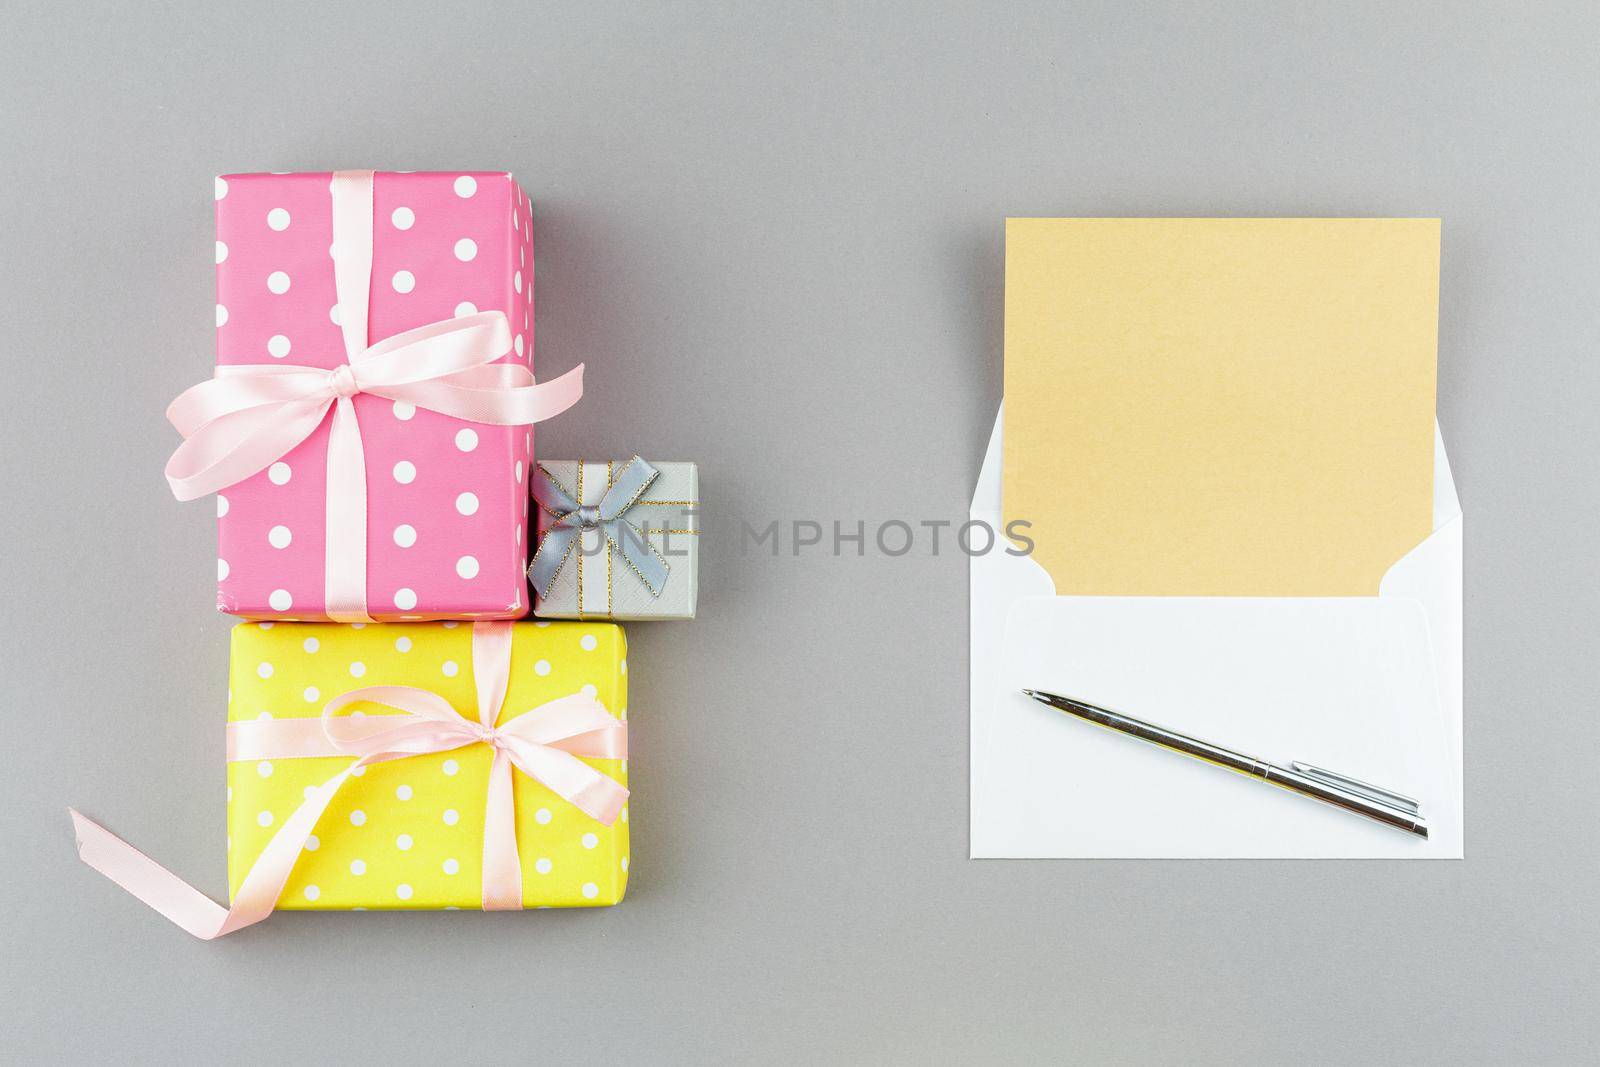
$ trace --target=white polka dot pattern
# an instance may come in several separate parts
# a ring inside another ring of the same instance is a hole
[[[379,620],[518,617],[526,612],[525,578],[528,538],[514,535],[530,523],[526,472],[532,461],[532,436],[526,428],[470,424],[404,403],[361,394],[354,399],[367,462],[369,495],[368,610]],[[455,316],[497,309],[508,315],[513,347],[502,360],[532,367],[534,287],[531,204],[516,183],[501,173],[379,173],[374,181],[374,280],[370,313],[372,340]],[[332,369],[346,362],[333,281],[330,174],[227,175],[217,180],[217,363],[227,365],[273,362]],[[218,607],[248,617],[320,619],[324,612],[325,507],[328,424],[266,470],[233,486],[219,500]]]
[[[372,765],[333,796],[278,903],[284,909],[478,908],[481,904],[482,838],[490,750],[483,745]],[[438,693],[457,708],[471,709],[476,685],[471,666],[471,627],[422,623],[355,627],[319,624],[236,627],[229,720],[250,720],[268,706],[281,718],[316,719],[322,705],[299,699],[306,689],[328,698],[361,685],[419,685]],[[628,875],[628,828],[625,819],[604,827],[522,774],[513,777],[525,906],[600,906],[620,900]],[[511,675],[502,719],[564,694],[588,692],[619,714],[626,704],[623,634],[603,622],[516,626]],[[277,758],[228,764],[229,879],[234,890],[271,836],[338,766],[337,760]],[[625,783],[625,761],[589,760],[604,773]],[[350,714],[384,715],[378,705],[352,706]],[[351,663],[365,664],[365,677],[355,682],[348,671]],[[444,662],[460,667],[453,675],[440,669]],[[585,637],[593,637],[595,648],[584,650]]]

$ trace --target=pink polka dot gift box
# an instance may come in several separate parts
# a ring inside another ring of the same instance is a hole
[[[216,178],[217,355],[214,377],[180,395],[167,414],[185,439],[167,468],[168,479],[180,500],[217,493],[219,610],[253,619],[359,622],[446,619],[512,619],[526,614],[534,424],[567,408],[581,396],[581,367],[537,385],[533,375],[533,261],[531,201],[509,174],[493,172],[401,173],[342,171],[334,173],[238,174]]]

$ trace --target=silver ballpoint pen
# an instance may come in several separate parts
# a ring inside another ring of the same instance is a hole
[[[1335,806],[1426,839],[1429,831],[1417,801],[1398,793],[1304,763],[1294,762],[1285,767],[1246,755],[1109,709],[1044,691],[1022,689],[1022,693],[1043,704],[1089,722],[1225,768]]]

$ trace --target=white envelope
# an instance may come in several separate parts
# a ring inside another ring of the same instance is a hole
[[[1389,568],[1375,597],[1057,597],[1050,575],[1028,557],[1010,554],[1005,537],[970,563],[971,750],[970,853],[973,858],[1462,858],[1463,852],[1462,724],[1462,516],[1442,441],[1435,429],[1434,532]],[[1426,840],[1066,716],[1019,694],[1022,687],[1053,691],[1107,706],[1275,763],[1303,761],[1419,799],[1431,835]],[[1001,418],[997,416],[969,515],[1001,531]]]

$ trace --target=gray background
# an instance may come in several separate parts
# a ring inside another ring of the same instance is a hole
[[[1596,977],[1597,407],[1600,396],[1597,21],[1593,4],[1366,4],[785,5],[725,7],[171,3],[86,6],[9,2],[0,34],[0,152],[5,368],[4,734],[0,1040],[29,1059],[425,1060],[468,1053],[565,1060],[1086,1060],[1564,1061],[1593,1053]],[[1468,518],[1468,860],[1457,863],[970,862],[966,852],[966,573],[962,556],[921,551],[901,559],[740,554],[737,521],[962,519],[1000,390],[1002,224],[1005,214],[1440,215],[1445,221],[1439,408]],[[167,399],[208,372],[212,350],[212,174],[337,167],[514,169],[536,200],[541,375],[589,361],[583,408],[539,431],[542,453],[696,458],[710,510],[699,622],[632,627],[635,868],[627,904],[603,913],[290,915],[214,945],[193,941],[77,863],[64,808],[73,802],[210,891],[225,889],[221,744],[227,619],[213,615],[211,506],[173,502],[159,473],[176,438],[161,417]]]

